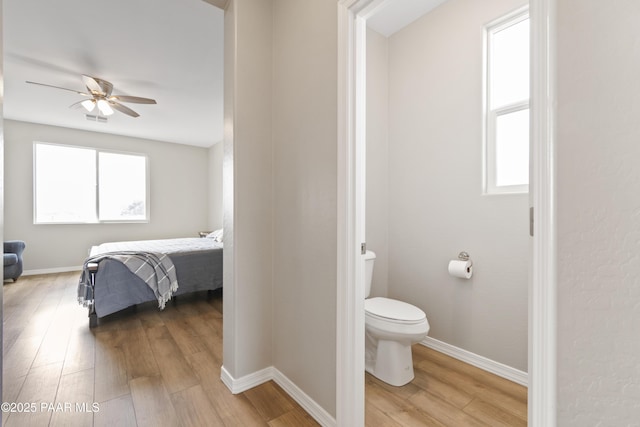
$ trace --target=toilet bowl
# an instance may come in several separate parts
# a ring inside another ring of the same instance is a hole
[[[411,346],[423,340],[427,335],[430,327],[424,312],[411,304],[388,298],[374,297],[365,300],[365,370],[386,383],[396,386],[401,386],[410,382],[414,377]],[[375,253],[367,251],[365,255],[366,283],[365,296],[369,297],[370,291]]]

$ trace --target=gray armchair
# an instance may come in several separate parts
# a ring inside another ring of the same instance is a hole
[[[25,242],[17,240],[4,242],[4,253],[3,257],[4,269],[4,279],[13,279],[14,283],[19,278],[23,271],[23,265],[22,254],[26,246]]]

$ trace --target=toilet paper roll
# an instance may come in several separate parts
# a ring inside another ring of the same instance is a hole
[[[462,260],[450,260],[448,267],[448,271],[451,276],[460,278],[467,279],[471,278],[473,271],[472,262],[469,260],[466,261]]]

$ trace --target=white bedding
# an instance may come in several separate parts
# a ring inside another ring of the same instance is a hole
[[[157,240],[131,241],[111,242],[91,247],[90,256],[94,256],[108,252],[131,251],[152,252],[170,254],[185,253],[211,249],[222,248],[224,243],[208,238],[199,238],[181,238]]]

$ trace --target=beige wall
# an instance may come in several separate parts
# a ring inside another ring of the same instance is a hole
[[[390,37],[388,41],[389,109],[388,165],[370,162],[367,172],[368,184],[388,172],[388,191],[382,183],[378,199],[383,200],[388,192],[388,296],[415,304],[425,311],[431,325],[431,337],[523,371],[527,371],[528,251],[528,194],[486,196],[482,194],[482,90],[483,25],[527,3],[521,0],[497,0],[478,2],[474,0],[451,0]],[[462,251],[468,251],[474,263],[474,274],[471,280],[452,278],[447,271],[447,264]],[[367,195],[374,194],[375,188],[368,188]],[[369,248],[376,250],[368,235]],[[382,213],[367,213],[368,218]]]
[[[272,365],[328,412],[335,416],[336,265],[337,77],[337,11],[335,0],[317,0],[306,2],[295,0],[232,0],[225,11],[225,108],[224,177],[225,274],[224,368],[237,379]]]
[[[3,78],[0,78],[0,240],[3,240],[4,230],[4,137],[3,102],[3,95],[4,91],[3,84]],[[0,28],[0,76],[3,76],[3,35]],[[3,317],[3,291],[0,289],[0,317]],[[0,22],[2,22],[3,0],[0,0]],[[3,342],[3,328],[0,326],[0,342]],[[3,359],[0,355],[0,369],[3,369]],[[1,375],[0,377],[0,389],[2,389],[3,380]]]
[[[5,239],[22,239],[28,244],[24,256],[24,269],[34,271],[81,266],[91,246],[107,241],[131,240],[196,236],[199,231],[208,228],[208,158],[207,149],[147,140],[16,121],[6,120],[4,129],[5,143]],[[150,222],[143,224],[121,224],[37,225],[33,224],[33,141],[102,148],[148,154],[150,178]]]
[[[272,2],[268,0],[232,0],[225,12],[225,129],[224,152],[224,218],[225,240],[224,275],[224,366],[231,376],[238,379],[272,365],[273,257],[273,222],[271,94],[271,63]]]
[[[640,327],[640,166],[640,128],[639,124],[640,102],[640,58],[638,54],[640,1],[603,2],[575,0],[558,0],[557,17],[558,104],[557,121],[558,342],[558,426],[606,425],[611,426],[637,425],[640,418],[640,372],[638,368],[640,345],[638,334]]]
[[[273,15],[273,87],[274,229],[273,235],[274,243],[274,365],[328,412],[335,416],[337,235],[337,7],[335,0],[275,0]]]
[[[366,228],[365,233],[368,249],[376,253],[376,257],[372,283],[371,297],[388,295],[388,250],[389,210],[393,208],[389,206],[389,151],[388,130],[389,108],[389,72],[388,41],[386,37],[368,28],[367,32],[366,95],[367,102],[366,107]]]

